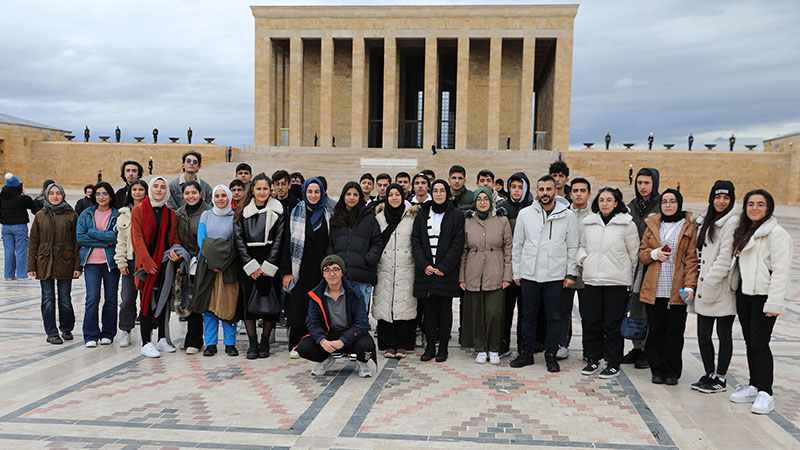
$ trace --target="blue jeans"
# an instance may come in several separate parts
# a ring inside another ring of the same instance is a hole
[[[41,306],[41,311],[45,330],[48,337],[57,336],[60,328],[60,332],[72,332],[75,322],[74,310],[71,301],[71,279],[63,280],[53,280],[52,277],[45,280],[40,280],[42,297]],[[58,291],[58,302],[59,328],[56,325],[56,284]]]
[[[223,339],[224,345],[235,345],[236,339],[236,324],[232,324],[221,320],[211,312],[203,312],[204,340],[206,346],[218,344],[218,338],[219,322],[222,322],[223,334],[224,335]]]
[[[545,346],[545,353],[554,355],[558,352],[559,341],[563,338],[561,312],[563,297],[563,280],[542,283],[521,279],[522,317],[522,341],[519,346],[522,352],[533,354],[536,340],[537,315],[540,308],[540,304],[544,301],[544,308],[547,320],[547,330]]]
[[[353,281],[352,284],[362,295],[365,301],[365,305],[367,316],[370,312],[369,306],[373,287],[370,283],[362,283]]]
[[[115,269],[110,271],[107,264],[87,264],[84,268],[84,273],[86,289],[85,312],[83,326],[84,342],[96,341],[102,338],[113,339],[116,334],[118,298],[117,294],[120,275],[119,270]],[[101,282],[103,287],[104,299],[102,310],[102,332],[98,320],[101,295]]]
[[[4,273],[5,279],[12,279],[14,278],[22,280],[27,278],[28,236],[28,228],[26,224],[18,224],[16,225],[2,225],[2,235],[4,251]]]

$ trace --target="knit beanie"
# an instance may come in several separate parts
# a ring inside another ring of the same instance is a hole
[[[332,254],[325,257],[321,262],[320,269],[323,270],[325,266],[332,264],[336,264],[342,269],[342,274],[345,274],[345,264],[342,258],[335,254]]]
[[[727,180],[716,180],[710,192],[709,197],[709,203],[713,202],[715,196],[719,194],[725,194],[729,196],[731,200],[731,204],[735,202],[735,190],[734,185],[731,181]]]
[[[5,185],[8,187],[15,187],[20,186],[20,182],[18,178],[10,172],[5,174]]]

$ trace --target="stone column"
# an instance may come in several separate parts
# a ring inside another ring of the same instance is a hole
[[[552,124],[553,135],[551,141],[552,150],[567,150],[569,145],[570,112],[572,67],[573,39],[571,35],[567,37],[559,37],[556,42],[556,51],[554,65],[553,116],[553,126]]]
[[[500,109],[501,66],[502,64],[502,37],[491,37],[490,42],[489,77],[487,131],[487,149],[492,150],[500,149],[499,123]]]
[[[396,38],[392,36],[384,38],[384,85],[383,83],[384,97],[382,123],[383,130],[382,143],[382,148],[389,149],[397,148],[398,108],[398,90],[397,55]]]
[[[535,38],[529,37],[525,37],[523,43],[521,83],[520,120],[520,130],[519,134],[520,138],[519,148],[522,150],[532,150],[532,118],[533,100],[535,57]]]
[[[352,74],[351,119],[351,147],[357,148],[366,147],[365,136],[366,135],[364,126],[366,113],[365,102],[365,90],[366,86],[365,77],[365,42],[363,36],[354,36],[352,42]]]
[[[290,40],[290,69],[289,118],[290,135],[289,146],[301,146],[303,134],[303,45],[302,38],[293,36]]]
[[[423,114],[424,125],[423,130],[423,143],[422,147],[427,150],[432,144],[437,144],[437,138],[439,119],[438,105],[439,97],[439,93],[438,46],[438,39],[435,37],[426,37],[425,62],[425,84]]]
[[[257,26],[255,45],[255,98],[262,100],[256,102],[254,130],[255,130],[255,145],[272,146],[276,144],[275,137],[275,98],[274,93],[275,87],[274,56],[271,37],[263,36]]]
[[[455,148],[461,150],[466,149],[467,144],[468,110],[469,67],[469,37],[458,37],[457,64],[456,110],[455,137]]]
[[[323,37],[321,40],[321,49],[320,88],[320,119],[319,117],[320,128],[319,143],[320,147],[332,146],[332,95],[333,73],[333,61],[334,45],[332,37]]]

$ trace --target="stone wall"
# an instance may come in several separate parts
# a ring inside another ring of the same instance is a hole
[[[15,173],[26,187],[36,186],[36,182],[32,183],[33,165],[30,164],[32,148],[37,141],[60,141],[67,142],[64,136],[68,132],[18,125],[0,124],[0,175],[10,172]]]
[[[522,39],[504,39],[502,45],[502,62],[500,96],[499,137],[499,143],[490,143],[490,147],[495,144],[497,149],[506,149],[506,139],[511,136],[511,149],[518,149],[523,148],[520,144],[520,118],[522,66]]]
[[[334,40],[334,61],[332,91],[332,134],[336,137],[336,146],[351,146],[352,78],[352,40]]]
[[[488,148],[487,143],[487,126],[486,128],[488,110],[490,41],[485,39],[470,39],[469,60],[469,85],[467,102],[468,106],[467,133],[467,149],[483,149]]]
[[[764,152],[788,152],[794,149],[800,149],[800,133],[797,133],[763,141]]]

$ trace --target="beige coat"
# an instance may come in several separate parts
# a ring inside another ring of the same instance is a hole
[[[503,281],[512,282],[512,268],[511,263],[513,240],[510,224],[505,216],[490,215],[482,221],[477,215],[468,213],[465,223],[465,242],[462,254],[459,276],[459,283],[465,283],[466,291],[490,291],[501,289]]]
[[[633,282],[633,276],[638,260],[637,255],[640,241],[637,228],[629,214],[623,213],[615,215],[606,226],[599,213],[593,213],[584,219],[581,229],[580,245],[577,256],[578,264],[583,267],[582,274],[584,283],[594,286],[630,286]]]
[[[735,291],[729,288],[729,274],[732,258],[733,235],[738,223],[739,209],[734,208],[714,223],[715,231],[714,241],[710,243],[707,235],[702,249],[698,249],[699,260],[699,276],[695,301],[688,305],[688,311],[710,317],[722,317],[736,314],[736,308]],[[704,219],[701,215],[697,220],[698,226],[702,225]]]
[[[417,315],[417,299],[413,296],[414,278],[414,264],[411,246],[411,237],[414,220],[420,209],[420,205],[411,206],[410,202],[406,202],[406,208],[403,217],[384,248],[377,266],[377,276],[378,280],[373,292],[372,315],[375,319],[390,322],[397,320],[413,320]],[[383,210],[385,205],[381,204],[376,209],[376,219],[382,232],[388,225]]]
[[[696,249],[696,243],[697,227],[690,221],[691,213],[685,212],[685,222],[681,229],[677,249],[672,249],[674,256],[674,268],[669,305],[686,305],[679,297],[679,289],[689,287],[696,291],[698,275],[698,261]],[[640,301],[644,303],[655,304],[658,277],[661,267],[661,262],[653,259],[650,254],[654,249],[662,247],[660,239],[661,214],[657,214],[645,219],[646,227],[639,249],[639,260],[648,267],[640,290]]]
[[[114,259],[118,268],[128,268],[128,260],[135,260],[133,248],[131,241],[131,211],[129,207],[124,207],[119,209],[120,216],[117,219],[117,227],[118,233]]]

